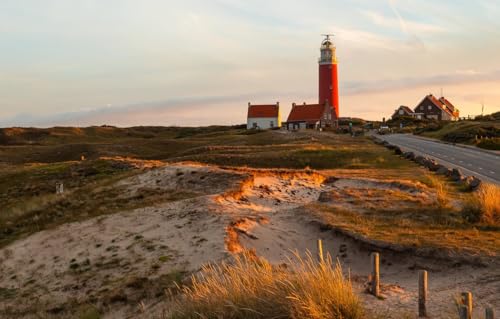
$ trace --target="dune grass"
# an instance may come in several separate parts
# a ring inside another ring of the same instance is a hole
[[[363,309],[361,303],[353,291],[350,280],[344,277],[340,265],[334,264],[329,256],[323,263],[315,262],[309,253],[304,259],[297,254],[290,258],[288,267],[281,266],[275,267],[262,258],[258,259],[251,254],[247,253],[235,257],[234,262],[217,265],[208,265],[204,267],[199,275],[192,277],[192,285],[182,288],[182,295],[175,300],[174,311],[166,318],[173,319],[190,319],[199,318],[212,319],[221,318],[231,319],[290,318],[302,318],[321,319],[325,318],[340,319],[352,319],[363,318]]]
[[[474,192],[473,192],[466,202],[462,212],[464,217],[471,222],[476,223],[480,222],[489,225],[493,225],[500,226],[500,187],[496,185],[484,183]]]
[[[445,252],[451,252],[469,255],[500,256],[500,227],[481,224],[472,224],[466,221],[460,216],[460,212],[449,208],[444,208],[437,205],[426,207],[417,207],[400,211],[386,210],[382,208],[372,211],[368,214],[350,210],[345,210],[320,204],[307,205],[307,210],[326,224],[347,234],[366,240],[367,242],[380,243],[396,247],[419,248],[439,250]]]

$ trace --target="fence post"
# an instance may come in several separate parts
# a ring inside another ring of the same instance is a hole
[[[472,297],[472,293],[470,292],[463,292],[462,294],[462,298],[463,304],[467,307],[468,311],[467,315],[467,319],[472,319],[473,304]]]
[[[460,305],[459,312],[459,318],[462,319],[468,319],[468,307],[464,305]]]
[[[427,271],[423,270],[422,270],[420,271],[419,272],[419,278],[418,309],[418,316],[421,317],[427,317],[426,303],[427,299],[427,291],[428,285],[427,278],[428,280]]]
[[[380,293],[380,288],[379,259],[379,253],[374,252],[371,254],[372,274],[371,291],[374,296],[378,297]]]
[[[320,239],[319,238],[317,242],[318,254],[318,259],[321,264],[324,260],[323,251],[322,240]]]
[[[494,313],[493,308],[486,308],[485,311],[485,319],[494,319]]]

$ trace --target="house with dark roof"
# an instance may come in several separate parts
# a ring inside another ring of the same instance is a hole
[[[281,119],[279,105],[279,101],[275,104],[265,105],[251,105],[251,103],[248,103],[247,121],[247,129],[269,129],[277,127],[281,127]]]
[[[414,117],[415,115],[415,114],[412,109],[407,106],[402,105],[397,109],[396,109],[392,116],[392,119],[395,119],[399,117]]]
[[[414,108],[414,113],[421,113],[423,118],[428,119],[432,119],[442,121],[454,121],[458,120],[459,116],[459,110],[450,102],[446,98],[442,97],[438,99],[430,93]]]
[[[335,122],[335,115],[333,110],[328,103],[322,104],[308,104],[304,103],[300,105],[293,103],[292,108],[288,117],[286,124],[286,128],[289,130],[308,129],[306,128],[316,129],[334,126]]]

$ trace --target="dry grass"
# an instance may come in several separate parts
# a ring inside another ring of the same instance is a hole
[[[443,180],[438,177],[434,175],[427,174],[427,179],[430,187],[434,190],[436,198],[436,202],[439,207],[444,208],[448,207],[449,205],[449,195],[447,191],[447,187],[448,188],[446,184]]]
[[[291,258],[289,267],[274,267],[265,260],[256,258],[250,254],[243,254],[234,258],[234,263],[223,263],[219,265],[210,265],[203,268],[200,275],[192,277],[192,286],[183,288],[183,295],[175,301],[175,309],[169,318],[174,319],[201,318],[246,318],[250,319],[259,318],[331,318],[354,319],[363,317],[363,310],[360,302],[352,289],[350,281],[344,277],[339,264],[334,264],[329,256],[325,262],[320,264],[314,261],[310,254],[303,258],[296,254]]]
[[[500,187],[496,185],[483,183],[478,190],[475,191],[469,198],[464,207],[463,212],[464,217],[471,222],[480,222],[489,225],[500,225]]]
[[[368,214],[357,211],[343,209],[320,204],[307,205],[307,210],[326,224],[345,233],[373,243],[383,243],[393,247],[424,248],[428,251],[440,250],[443,254],[448,253],[454,255],[459,252],[466,255],[477,255],[496,256],[500,255],[500,233],[498,227],[484,227],[471,224],[463,220],[459,213],[449,209],[444,209],[437,207],[416,207],[412,209],[407,208],[402,211],[385,210],[381,209],[375,210]]]

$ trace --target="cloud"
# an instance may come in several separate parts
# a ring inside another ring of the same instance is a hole
[[[423,87],[431,88],[438,86],[445,87],[449,85],[454,85],[458,84],[484,82],[500,82],[500,70],[484,73],[478,72],[474,70],[457,70],[457,72],[448,74],[433,75],[424,77],[410,77],[394,79],[358,82],[350,82],[345,84],[344,89],[344,93],[350,95],[360,95],[368,93],[381,92],[389,92],[404,89]]]
[[[407,35],[408,37],[408,43],[415,47],[416,48],[425,52],[426,48],[424,43],[409,26],[405,19],[403,19],[403,18],[396,6],[396,0],[388,0],[389,5],[391,9],[397,18],[398,21],[400,26],[401,31]]]
[[[57,125],[79,126],[98,125],[107,124],[121,126],[150,125],[161,125],[168,126],[172,125],[193,126],[216,124],[237,124],[245,121],[246,111],[246,105],[249,100],[255,101],[256,99],[269,100],[269,93],[262,93],[258,94],[223,96],[210,96],[191,98],[178,98],[165,101],[139,103],[131,105],[91,107],[83,108],[79,111],[40,115],[26,114],[18,114],[8,119],[0,121],[0,127],[17,126],[32,126],[47,127]]]
[[[421,33],[442,33],[448,31],[444,28],[437,25],[412,21],[408,21],[403,19],[398,10],[395,9],[394,5],[390,6],[397,17],[395,18],[388,17],[377,12],[373,11],[362,10],[361,13],[372,21],[376,25],[389,28],[401,28],[399,29],[407,35],[410,31]]]
[[[374,49],[380,50],[401,51],[407,51],[414,48],[409,44],[396,39],[376,33],[353,28],[335,27],[330,28],[334,30],[338,40],[342,43],[344,48],[353,47],[361,48],[365,50]]]

